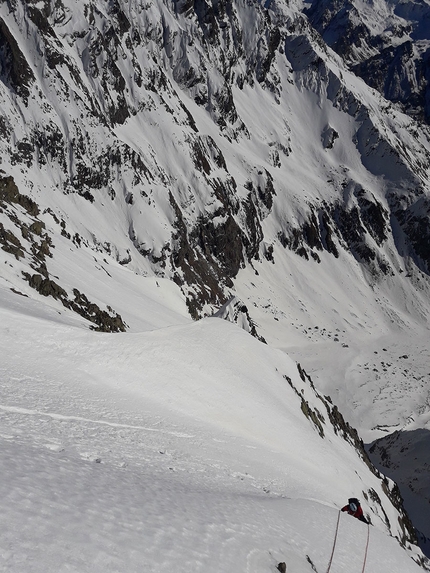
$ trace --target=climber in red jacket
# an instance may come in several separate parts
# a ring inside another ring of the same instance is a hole
[[[356,498],[349,498],[348,502],[349,503],[340,510],[344,512],[348,512],[348,514],[353,516],[367,524],[368,524],[368,522],[364,516],[359,500]]]

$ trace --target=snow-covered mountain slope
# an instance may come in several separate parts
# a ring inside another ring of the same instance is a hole
[[[398,112],[343,66],[294,6],[232,3],[188,6],[155,1],[144,6],[139,3],[2,3],[4,65],[1,88],[2,132],[2,204],[9,205],[2,215],[2,243],[21,277],[21,264],[29,267],[26,277],[31,287],[57,294],[57,298],[82,307],[73,287],[92,301],[96,295],[88,284],[74,284],[65,273],[58,273],[54,261],[73,251],[70,264],[82,257],[80,250],[94,250],[140,274],[159,274],[180,284],[192,316],[199,316],[228,300],[239,270],[261,260],[275,260],[276,267],[286,265],[289,250],[311,261],[306,274],[314,272],[316,260],[323,274],[337,268],[345,253],[348,264],[358,263],[368,289],[376,282],[391,276],[402,285],[403,273],[430,270],[428,188],[430,148],[428,130]],[[46,278],[67,291],[59,294],[56,286],[41,284]],[[21,196],[30,196],[35,204],[27,205]]]
[[[342,291],[355,292],[352,312],[341,303],[337,311],[358,329],[367,315],[371,324],[416,321],[426,325],[428,314],[429,224],[428,191],[429,140],[427,130],[396,110],[343,67],[294,7],[231,4],[193,8],[156,2],[149,4],[26,4],[2,3],[4,66],[1,89],[3,123],[0,234],[10,287],[28,294],[34,289],[87,317],[103,330],[139,329],[122,303],[114,307],[112,294],[100,301],[100,283],[109,284],[112,292],[122,283],[121,264],[127,283],[130,275],[166,278],[178,284],[192,317],[209,314],[236,293],[247,303],[253,270],[260,269],[259,294],[248,299],[258,306],[249,312],[264,315],[272,287],[280,314],[288,315],[306,308],[311,315],[320,296],[319,306],[327,309],[325,328],[332,330],[342,324],[331,311],[339,303]],[[309,300],[301,300],[287,284],[291,265],[300,273],[299,281],[313,285]],[[135,303],[127,292],[126,303],[138,304],[140,278],[135,278]],[[290,325],[283,323],[279,337],[290,336]]]
[[[302,2],[180,1],[8,1],[0,4],[0,268],[1,297],[26,317],[50,319],[66,337],[80,337],[66,370],[81,360],[81,346],[104,339],[86,329],[123,333],[124,341],[149,331],[190,324],[190,319],[220,313],[301,363],[321,394],[328,394],[369,443],[384,432],[403,428],[412,415],[423,423],[428,409],[428,347],[430,247],[429,189],[430,141],[428,126],[402,112],[359,78],[349,64],[330,49],[303,13]],[[25,346],[28,326],[16,331],[16,344]],[[104,376],[115,371],[118,355],[115,351]],[[10,368],[20,368],[16,351]],[[26,385],[33,387],[34,374],[25,377]],[[386,5],[374,3],[368,14]],[[387,5],[385,13],[400,16]],[[62,369],[52,379],[61,380]]]
[[[413,560],[421,560],[419,550],[410,543],[407,519],[396,507],[398,499],[393,483],[370,471],[353,432],[343,421],[336,408],[316,392],[308,376],[283,352],[269,348],[236,326],[216,318],[139,333],[111,335],[96,333],[65,323],[59,314],[46,315],[46,305],[2,291],[0,333],[2,339],[0,426],[2,472],[0,503],[1,570],[6,572],[69,571],[154,571],[165,570],[273,572],[279,562],[287,563],[288,570],[303,573],[327,568],[335,544],[331,570],[340,572],[352,567],[372,573],[407,573],[420,570]],[[339,515],[339,508],[354,494],[361,497],[365,514],[373,522],[369,527],[345,514]]]
[[[380,0],[372,2],[357,0],[343,2],[328,0],[314,0],[306,11],[312,23],[330,47],[343,57],[353,70],[371,86],[379,90],[387,99],[401,104],[409,114],[430,123],[430,4],[428,0],[416,1],[390,1]]]

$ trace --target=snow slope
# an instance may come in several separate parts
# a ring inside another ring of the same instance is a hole
[[[223,570],[249,570],[280,560],[298,558],[297,570],[309,571],[308,548],[322,543],[320,557],[309,555],[320,573],[328,563],[337,509],[351,494],[360,495],[373,522],[372,535],[387,535],[386,517],[368,491],[377,491],[394,536],[403,536],[396,514],[379,482],[347,442],[339,437],[325,418],[325,439],[302,411],[302,389],[314,412],[326,408],[289,357],[300,362],[322,393],[329,395],[368,442],[415,419],[418,429],[428,422],[429,253],[418,229],[429,233],[429,131],[403,114],[360,80],[328,49],[292,3],[215,2],[206,13],[205,2],[196,2],[194,12],[182,2],[12,2],[0,4],[5,70],[0,84],[2,183],[11,175],[19,188],[21,203],[7,195],[0,209],[1,369],[1,421],[5,474],[2,518],[12,526],[3,528],[5,569],[122,570],[137,567],[120,559],[133,559],[150,567],[191,568],[199,551],[205,569],[215,568],[225,547]],[[119,312],[128,334],[107,336],[88,331],[89,322],[67,310],[58,298],[42,298],[23,273],[51,279],[72,299],[75,288],[101,309]],[[200,316],[214,312],[231,295],[238,295],[270,349],[215,318],[194,325],[189,318],[193,302]],[[374,571],[407,569],[392,538],[377,542],[387,549],[368,561]],[[318,534],[304,521],[311,502]],[[364,531],[342,517],[342,532]],[[26,211],[24,197],[32,197],[39,213]],[[139,512],[146,504],[150,509],[146,522]],[[272,546],[276,527],[283,540]],[[126,537],[130,527],[143,535]],[[298,540],[288,529],[305,532]],[[355,558],[361,564],[363,543]],[[126,558],[120,550],[130,542]]]
[[[325,415],[324,437],[300,409],[302,397],[324,414],[320,399],[285,353],[268,347],[231,323],[214,318],[184,324],[183,314],[170,311],[171,326],[134,333],[112,335],[92,332],[72,323],[45,305],[2,288],[0,302],[1,381],[0,428],[2,478],[0,482],[0,568],[6,572],[60,572],[179,571],[274,571],[278,562],[285,561],[290,572],[325,571],[333,548],[339,508],[351,494],[360,495],[365,513],[372,519],[365,570],[369,573],[407,573],[420,570],[409,555],[420,556],[417,548],[405,552],[387,530],[387,517],[394,535],[401,536],[395,508],[390,504],[378,478],[368,468],[349,443],[336,434]],[[367,526],[346,515],[341,516],[331,572],[362,571],[368,532]],[[363,496],[372,490],[381,498],[382,506]]]

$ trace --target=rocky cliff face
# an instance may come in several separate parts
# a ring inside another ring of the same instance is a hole
[[[350,256],[369,273],[370,282],[417,267],[425,274],[430,273],[430,211],[429,198],[430,146],[428,129],[395,108],[357,80],[350,70],[364,75],[384,57],[387,69],[414,56],[413,65],[423,67],[414,95],[425,101],[425,54],[418,60],[411,44],[388,45],[364,29],[355,6],[313,3],[306,19],[297,7],[278,1],[266,5],[238,0],[178,2],[120,0],[91,2],[7,0],[0,9],[1,82],[0,86],[2,186],[15,185],[19,196],[30,202],[41,216],[30,223],[43,230],[35,241],[21,225],[29,212],[6,193],[2,195],[2,249],[18,259],[17,272],[38,289],[42,279],[53,281],[66,291],[62,299],[71,300],[84,286],[67,283],[60,275],[54,280],[49,264],[58,243],[68,241],[70,250],[89,249],[103,253],[134,272],[169,277],[181,287],[193,318],[225,303],[234,290],[234,280],[240,270],[262,259],[276,264],[285,249],[317,264],[325,252],[334,265],[342,252]],[[389,96],[383,82],[395,91],[394,71],[370,75],[375,86]],[[46,246],[42,265],[33,258],[40,241]],[[349,69],[328,50],[325,42],[342,52]]]

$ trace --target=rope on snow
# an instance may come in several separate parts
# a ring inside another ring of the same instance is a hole
[[[335,534],[334,541],[332,549],[332,551],[328,565],[328,567],[326,573],[329,573],[331,568],[333,558],[336,544],[337,540],[339,525],[341,510],[339,510],[338,515],[337,521]]]
[[[339,510],[338,515],[335,534],[332,550],[326,573],[330,573],[332,563],[336,545],[337,541],[339,526],[341,510]],[[367,527],[367,537],[365,551],[362,571],[361,573],[365,572],[368,550],[370,535],[370,525],[368,522]]]
[[[364,573],[366,564],[368,549],[370,533],[370,525],[368,522],[367,533],[367,538],[365,552],[363,566],[362,573]]]

